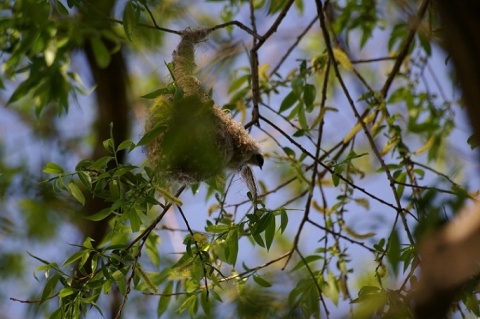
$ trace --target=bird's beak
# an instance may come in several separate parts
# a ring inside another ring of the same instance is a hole
[[[256,154],[256,156],[255,154],[256,160],[258,164],[258,166],[260,167],[261,171],[264,163],[264,157],[260,154]]]

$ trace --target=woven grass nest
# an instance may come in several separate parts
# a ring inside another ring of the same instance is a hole
[[[174,180],[187,184],[200,182],[222,173],[227,170],[240,171],[247,169],[247,174],[251,174],[248,164],[262,167],[263,159],[258,144],[243,127],[240,123],[232,119],[224,110],[220,109],[206,93],[195,76],[194,46],[205,38],[207,32],[203,30],[192,31],[184,31],[182,39],[173,54],[173,64],[172,73],[177,90],[175,94],[168,94],[160,96],[149,110],[149,116],[146,122],[145,129],[147,133],[155,130],[155,137],[146,147],[147,155],[151,166],[160,176],[169,180]]]

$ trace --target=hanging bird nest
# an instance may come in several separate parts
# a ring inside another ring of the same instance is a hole
[[[258,145],[239,122],[235,121],[224,111],[220,109],[206,93],[195,76],[194,46],[205,38],[208,32],[204,30],[190,31],[184,31],[182,39],[173,54],[173,63],[172,72],[176,89],[175,93],[165,94],[158,98],[150,109],[150,113],[145,126],[146,132],[155,132],[155,137],[146,147],[148,158],[153,169],[162,177],[175,180],[187,184],[200,182],[220,174],[226,170],[241,170],[248,164],[263,166],[263,159]]]

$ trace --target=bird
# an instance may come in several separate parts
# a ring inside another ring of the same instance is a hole
[[[248,178],[247,185],[252,192],[256,191],[251,186],[254,181],[249,165],[263,167],[264,159],[259,145],[255,140],[241,124],[235,120],[224,110],[220,108],[206,92],[195,75],[196,67],[194,49],[196,44],[204,40],[209,31],[208,29],[188,30],[183,31],[182,39],[173,53],[171,72],[176,90],[158,97],[150,109],[145,126],[145,132],[154,132],[154,138],[146,145],[146,153],[153,170],[163,179],[176,181],[185,184],[194,184],[216,176],[227,171],[242,172],[243,176]]]

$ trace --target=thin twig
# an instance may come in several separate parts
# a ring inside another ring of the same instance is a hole
[[[405,213],[410,213],[407,209],[402,208],[398,208],[398,207],[380,198],[360,187],[354,184],[347,179],[341,175],[333,171],[333,169],[323,163],[308,151],[301,145],[298,143],[286,133],[268,119],[260,115],[260,119],[264,122],[275,128],[275,129],[285,137],[305,154],[314,160],[319,162],[319,164],[331,174],[337,176],[341,180],[349,185],[355,189],[361,192],[375,200],[391,208],[392,208],[398,212]]]
[[[398,55],[394,65],[384,85],[381,90],[381,94],[385,100],[386,96],[387,97],[389,89],[394,79],[398,73],[402,64],[408,53],[417,31],[422,21],[429,4],[430,0],[424,0],[421,5],[418,11],[417,18],[413,26],[407,36]]]
[[[392,175],[388,167],[385,163],[376,145],[372,136],[365,123],[362,119],[348,90],[343,80],[336,62],[330,40],[330,37],[326,27],[325,17],[324,19],[321,0],[316,0],[317,8],[317,12],[320,18],[320,26],[322,31],[329,56],[333,63],[335,74],[355,116],[361,125],[372,150],[385,172],[390,183],[390,187],[392,190],[393,195],[395,199],[397,210],[397,215],[394,224],[394,228],[399,215],[402,220],[405,231],[409,240],[412,244],[415,242],[409,228],[408,224],[404,215],[402,205],[394,183],[395,180]]]
[[[180,205],[177,205],[177,209],[179,210],[182,217],[191,236],[195,246],[197,250],[197,253],[202,263],[202,267],[204,274],[204,282],[206,289],[206,298],[208,298],[209,294],[208,284],[207,277],[207,269],[206,269],[202,254],[197,242],[194,237],[194,234],[184,213],[183,210]]]
[[[304,264],[310,276],[314,282],[316,287],[323,307],[324,307],[327,319],[329,316],[329,311],[324,299],[322,290],[318,282],[317,278],[314,274],[309,264],[301,253],[297,246],[296,251],[297,253]]]
[[[140,240],[145,237],[145,238],[154,230],[158,223],[162,220],[164,216],[168,211],[172,205],[172,203],[167,203],[169,204],[166,204],[162,211],[152,223],[139,235],[124,249],[126,251],[133,247]],[[185,190],[186,186],[182,186],[177,192],[174,197],[179,197],[184,190]]]
[[[270,73],[270,76],[273,76],[278,70],[281,66],[286,60],[289,55],[290,55],[294,48],[296,48],[300,42],[311,28],[312,28],[318,18],[318,16],[316,16],[308,25],[297,37],[295,42],[287,49],[285,54],[283,55],[281,59],[277,64],[272,70]]]

